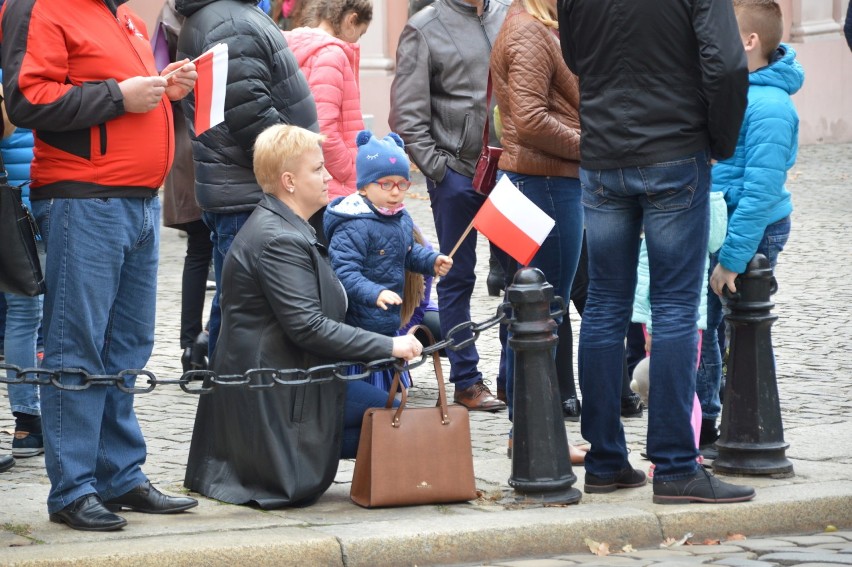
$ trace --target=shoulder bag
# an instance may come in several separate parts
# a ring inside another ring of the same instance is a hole
[[[350,495],[355,503],[366,508],[379,507],[434,504],[467,501],[477,498],[474,475],[468,409],[460,405],[448,405],[445,390],[439,356],[437,352],[432,354],[438,386],[438,403],[436,407],[406,408],[407,392],[401,388],[402,398],[398,408],[391,407],[395,394],[400,387],[399,372],[396,373],[385,408],[371,408],[364,415]],[[408,333],[413,333],[417,328],[422,326],[414,326]]]
[[[35,221],[31,213],[22,203],[22,192],[20,188],[11,186],[3,179],[0,183],[0,247],[0,292],[29,296],[44,294],[45,286],[40,257],[44,255],[44,247]]]
[[[501,147],[488,146],[490,119],[489,121],[490,109],[490,103],[492,91],[492,80],[490,71],[489,71],[486,96],[486,117],[482,141],[482,148],[476,164],[472,185],[475,191],[487,197],[495,186],[497,179],[498,163],[503,150]]]

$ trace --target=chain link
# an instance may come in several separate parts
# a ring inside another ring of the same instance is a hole
[[[157,386],[178,385],[183,392],[196,395],[207,394],[218,388],[246,387],[251,390],[263,390],[279,386],[297,386],[326,383],[335,380],[346,381],[359,380],[369,377],[373,372],[392,369],[398,371],[413,369],[427,362],[435,352],[445,349],[456,351],[469,346],[477,340],[482,332],[496,325],[510,322],[510,303],[503,303],[498,308],[495,316],[478,324],[471,321],[457,325],[448,332],[445,339],[423,349],[420,358],[407,363],[399,358],[384,358],[364,363],[345,361],[302,369],[253,368],[241,374],[218,374],[211,370],[192,370],[185,372],[177,379],[160,379],[153,372],[143,369],[126,369],[114,375],[91,374],[81,368],[66,368],[53,370],[42,368],[23,368],[16,365],[0,363],[0,370],[5,371],[5,376],[0,376],[0,383],[13,384],[33,384],[43,386],[53,386],[61,390],[80,391],[95,386],[114,386],[124,393],[133,394],[144,394],[152,392]],[[460,335],[471,333],[470,337],[460,340]],[[361,371],[352,371],[355,366]]]

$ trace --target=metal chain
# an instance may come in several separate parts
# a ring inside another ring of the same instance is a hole
[[[192,370],[185,372],[177,379],[160,379],[153,372],[143,369],[126,369],[114,375],[104,375],[92,374],[80,368],[65,368],[53,370],[42,368],[22,368],[16,365],[0,363],[0,369],[5,371],[6,377],[0,376],[0,383],[13,384],[33,384],[43,386],[51,385],[61,390],[72,391],[84,390],[94,386],[116,386],[120,391],[130,394],[143,394],[152,392],[157,386],[177,385],[186,393],[200,395],[209,393],[218,388],[246,387],[251,390],[269,389],[278,386],[298,386],[323,383],[335,380],[347,381],[367,378],[375,371],[390,369],[399,371],[416,368],[431,358],[432,354],[443,349],[456,351],[472,345],[483,331],[501,323],[505,324],[511,321],[510,311],[511,305],[507,302],[499,305],[495,316],[478,324],[471,321],[457,325],[448,332],[445,339],[423,349],[420,358],[407,363],[401,359],[387,358],[366,362],[345,361],[317,366],[306,369],[286,369],[260,368],[250,369],[241,374],[218,374],[211,370]],[[145,377],[145,386],[135,386],[134,378]],[[351,366],[361,366],[362,372],[349,374]],[[68,383],[68,377],[79,377],[79,383]],[[461,341],[460,335],[472,334]]]

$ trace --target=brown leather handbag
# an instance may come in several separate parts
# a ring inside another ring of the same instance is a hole
[[[459,405],[448,405],[439,357],[436,351],[433,358],[438,387],[438,406],[423,408],[406,408],[407,392],[400,388],[399,372],[395,376],[385,408],[373,408],[365,412],[354,470],[350,496],[355,503],[366,508],[446,503],[472,500],[477,497],[474,475],[468,409]],[[397,389],[403,393],[399,408],[391,407]]]

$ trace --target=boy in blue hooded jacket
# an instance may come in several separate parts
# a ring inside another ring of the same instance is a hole
[[[712,172],[712,190],[722,192],[727,203],[729,220],[727,235],[721,248],[712,263],[708,294],[708,329],[718,328],[722,318],[721,294],[724,286],[736,292],[735,277],[744,272],[749,261],[759,252],[767,257],[773,269],[789,235],[793,208],[790,194],[785,187],[787,173],[797,158],[799,117],[790,96],[803,86],[804,70],[795,59],[795,50],[781,42],[783,23],[781,9],[775,0],[733,0],[735,12],[749,67],[748,103],[734,155],[714,165]],[[712,444],[718,437],[716,422],[720,412],[721,355],[716,334],[711,332],[704,336],[696,389],[702,406],[702,428],[700,445],[705,458],[714,457]]]

